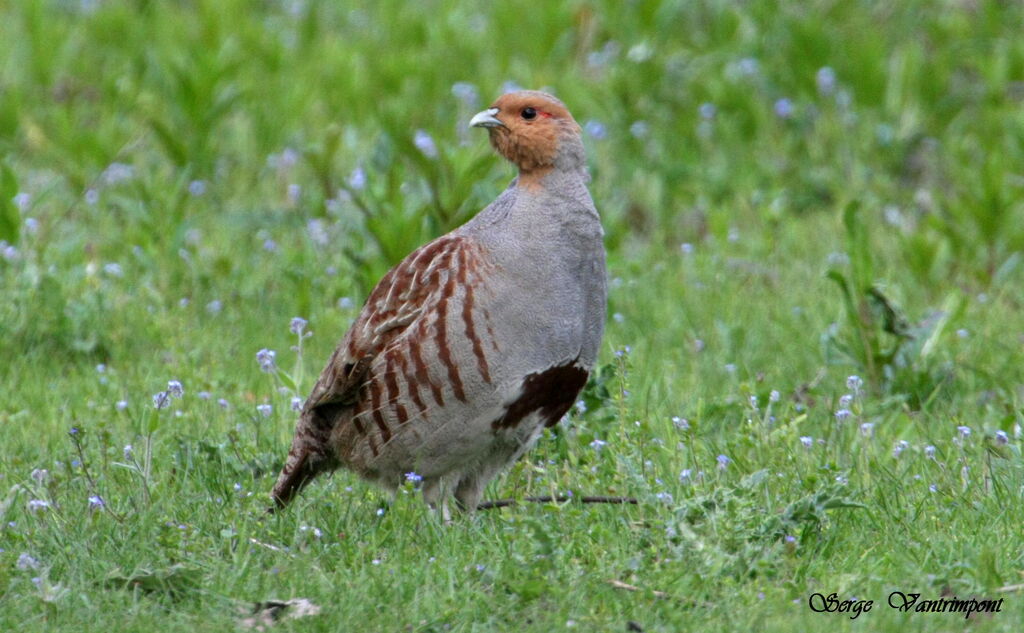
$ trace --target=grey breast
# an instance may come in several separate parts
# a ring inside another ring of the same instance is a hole
[[[579,181],[536,193],[510,188],[489,207],[461,229],[484,243],[496,266],[495,274],[487,281],[491,288],[490,305],[486,305],[496,324],[495,335],[503,350],[503,374],[512,379],[554,366],[575,361],[588,370],[595,362],[601,339],[606,309],[606,272],[602,230],[597,212],[583,182]]]

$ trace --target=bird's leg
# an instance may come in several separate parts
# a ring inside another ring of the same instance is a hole
[[[422,488],[423,499],[434,512],[440,511],[442,521],[447,524],[451,522],[451,515],[448,504],[448,496],[447,485],[442,476],[425,478]]]
[[[479,473],[464,477],[458,483],[454,496],[460,510],[467,513],[473,513],[476,509],[482,497],[484,489],[488,480],[483,474]]]
[[[439,500],[441,483],[440,477],[433,477],[424,479],[422,486],[422,493],[424,501],[428,506],[434,509],[438,500]]]
[[[533,444],[540,433],[540,429],[526,441],[504,446],[497,449],[489,456],[475,467],[462,473],[455,488],[454,496],[460,510],[467,513],[473,513],[478,507],[487,486],[500,471],[515,460]]]

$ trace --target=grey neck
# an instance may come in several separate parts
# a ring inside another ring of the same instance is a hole
[[[542,176],[540,181],[543,185],[542,192],[557,192],[562,195],[574,198],[584,197],[589,199],[589,192],[586,185],[590,180],[590,176],[585,166],[572,169],[562,169],[557,166]],[[518,176],[514,184],[518,184]]]
[[[568,134],[563,136],[560,141],[557,154],[554,163],[554,171],[575,172],[580,171],[584,172],[585,177],[588,181],[590,176],[586,174],[586,159],[585,150],[581,138],[576,134]]]

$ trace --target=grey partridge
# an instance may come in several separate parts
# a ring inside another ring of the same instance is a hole
[[[318,379],[298,418],[291,449],[271,495],[281,508],[317,474],[343,466],[387,488],[396,489],[411,472],[421,477],[425,502],[446,512],[450,493],[464,510],[475,510],[489,481],[534,444],[544,428],[556,424],[574,403],[596,361],[603,332],[607,298],[605,256],[600,219],[587,188],[588,177],[580,128],[561,101],[540,91],[520,91],[504,95],[471,119],[470,126],[487,128],[494,149],[518,167],[518,175],[492,204],[464,225],[414,251],[380,280]]]

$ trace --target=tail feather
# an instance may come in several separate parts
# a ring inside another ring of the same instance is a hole
[[[272,496],[275,506],[271,510],[284,508],[309,482],[322,472],[335,469],[337,460],[333,457],[328,444],[329,428],[315,410],[304,414],[299,420],[290,450],[272,492]]]

